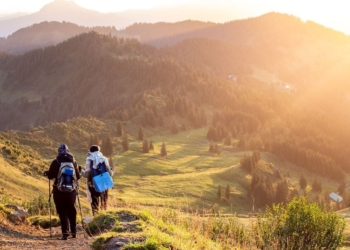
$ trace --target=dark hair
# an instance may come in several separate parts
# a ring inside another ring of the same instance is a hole
[[[90,152],[93,152],[100,151],[100,147],[97,145],[92,145],[90,148]]]

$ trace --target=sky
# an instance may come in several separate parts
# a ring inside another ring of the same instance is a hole
[[[277,12],[291,14],[300,18],[305,21],[311,20],[325,26],[345,33],[350,35],[350,25],[349,2],[345,0],[317,0],[232,0],[129,0],[125,1],[109,0],[74,0],[74,2],[83,7],[101,12],[118,12],[130,9],[148,9],[160,7],[192,4],[192,6],[205,6],[216,10],[215,14],[209,16],[207,21],[222,22],[251,17],[255,17],[272,11]],[[54,0],[0,0],[0,14],[8,14],[20,12],[32,13],[38,11],[45,5]],[[226,15],[232,10],[232,15]],[[221,8],[225,15],[219,11]]]

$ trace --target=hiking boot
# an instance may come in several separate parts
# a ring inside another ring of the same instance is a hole
[[[61,240],[67,240],[68,238],[68,236],[67,235],[63,235],[60,239]]]
[[[76,238],[76,234],[74,233],[71,234],[72,238]]]

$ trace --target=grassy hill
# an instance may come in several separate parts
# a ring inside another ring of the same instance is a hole
[[[6,183],[6,192],[23,199],[29,200],[35,198],[38,191],[46,196],[47,190],[47,180],[41,176],[42,171],[48,168],[50,160],[56,156],[56,147],[61,143],[66,143],[79,164],[84,166],[90,133],[97,132],[101,139],[108,134],[111,135],[114,148],[112,157],[116,170],[114,177],[115,186],[111,192],[111,206],[117,206],[123,203],[173,207],[186,211],[213,211],[223,213],[247,214],[252,212],[253,205],[250,188],[252,178],[252,174],[241,167],[240,160],[245,155],[249,155],[252,151],[241,150],[236,147],[237,139],[233,141],[233,146],[226,146],[219,142],[220,154],[209,152],[209,143],[206,138],[208,127],[183,131],[173,134],[166,130],[158,131],[145,129],[146,138],[153,141],[154,149],[147,153],[142,153],[142,141],[137,140],[137,127],[124,125],[124,133],[128,133],[130,146],[128,151],[123,150],[121,144],[122,137],[116,136],[116,126],[113,120],[98,120],[94,118],[85,119],[80,117],[64,123],[57,123],[46,127],[36,128],[31,132],[19,132],[13,131],[2,134],[6,137],[10,135],[13,141],[22,147],[31,148],[38,159],[43,159],[40,168],[34,172],[31,167],[23,164],[24,171],[33,171],[40,182],[39,188],[34,185],[30,186],[31,196],[20,195],[25,189],[20,185],[31,181],[33,177],[23,176],[17,166],[10,166],[3,157],[4,169],[8,168],[16,172],[16,178],[10,178]],[[262,177],[268,177],[274,187],[281,179],[275,175],[276,169],[286,179],[290,190],[299,190],[299,179],[301,174],[305,176],[308,184],[307,191],[310,200],[315,200],[317,196],[323,198],[331,192],[336,192],[340,184],[327,178],[321,177],[303,169],[268,152],[261,152],[261,159],[255,171]],[[323,192],[320,194],[312,191],[311,183],[318,178],[322,184]],[[88,213],[85,196],[85,180],[81,180],[81,195],[85,211]],[[167,156],[161,157],[160,151],[163,141],[166,145]],[[224,191],[228,184],[230,188],[229,200],[225,198]],[[218,185],[222,186],[222,199],[217,198]],[[255,213],[259,208],[255,206]],[[31,162],[31,158],[25,162]]]

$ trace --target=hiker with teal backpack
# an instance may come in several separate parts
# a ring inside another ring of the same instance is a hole
[[[62,240],[67,240],[68,236],[71,234],[73,238],[76,238],[76,222],[77,212],[75,203],[77,195],[78,181],[81,177],[81,175],[78,170],[78,167],[73,155],[69,154],[68,146],[62,143],[58,148],[58,153],[57,157],[53,160],[48,171],[45,171],[44,174],[50,180],[55,179],[53,186],[53,197],[57,212],[60,218],[62,235]]]
[[[100,208],[105,210],[107,207],[108,193],[108,189],[114,186],[112,179],[113,172],[109,164],[108,160],[100,151],[100,147],[96,145],[92,145],[86,159],[85,171],[82,171],[82,175],[87,179],[87,198],[91,205],[93,215],[96,215]]]

